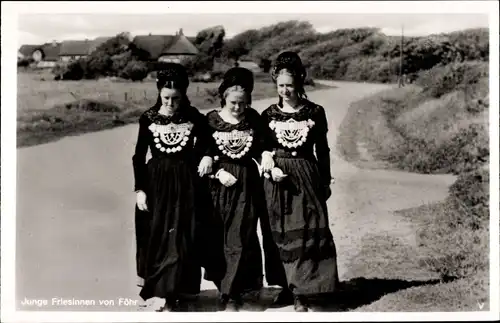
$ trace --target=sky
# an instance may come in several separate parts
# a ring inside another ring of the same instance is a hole
[[[283,21],[294,20],[309,21],[318,32],[326,32],[342,28],[377,27],[388,35],[399,35],[404,25],[404,35],[417,36],[480,27],[488,28],[488,16],[484,14],[434,14],[430,13],[420,14],[348,14],[344,13],[308,14],[243,14],[239,13],[221,14],[186,14],[182,13],[162,14],[133,14],[94,13],[90,14],[22,14],[18,16],[18,40],[19,46],[23,44],[41,44],[46,42],[67,40],[90,39],[101,36],[113,36],[124,31],[129,31],[132,35],[149,34],[175,34],[181,27],[186,36],[196,36],[197,32],[205,28],[218,25],[224,26],[228,38],[248,29],[259,28]]]

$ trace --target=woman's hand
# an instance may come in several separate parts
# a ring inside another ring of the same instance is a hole
[[[148,211],[147,205],[146,202],[146,193],[140,190],[136,192],[136,202],[139,209],[139,210],[144,211]]]
[[[216,176],[219,180],[224,186],[229,187],[235,184],[237,180],[233,175],[228,172],[224,170],[219,170]]]
[[[268,151],[264,151],[262,154],[262,159],[261,164],[262,170],[264,173],[267,172],[271,171],[271,170],[275,165],[273,158],[273,153],[272,153]]]
[[[283,173],[283,172],[280,168],[276,167],[273,167],[271,170],[271,174],[273,181],[277,182],[281,182],[284,178],[288,176],[288,175]]]
[[[199,166],[198,167],[198,173],[200,177],[202,177],[212,172],[212,166],[213,162],[212,158],[208,156],[204,156],[200,162]]]

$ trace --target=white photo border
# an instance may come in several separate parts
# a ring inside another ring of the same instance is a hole
[[[27,2],[13,2],[3,1],[2,6],[2,20],[1,37],[2,49],[1,66],[2,84],[1,103],[2,109],[1,166],[1,307],[2,322],[100,322],[104,321],[123,322],[160,322],[164,321],[185,322],[189,321],[212,322],[247,321],[383,321],[396,320],[401,321],[452,320],[457,321],[494,320],[499,318],[499,199],[499,73],[499,21],[498,14],[499,6],[497,1],[323,1],[282,2],[266,1],[218,2],[214,1],[200,2],[196,1],[174,2],[88,2],[84,1],[48,2],[39,1]],[[17,75],[15,63],[17,47],[17,19],[19,14],[36,13],[90,13],[141,14],[158,12],[171,13],[194,13],[198,14],[219,13],[242,13],[247,14],[268,13],[348,13],[355,14],[392,13],[396,14],[409,13],[481,13],[489,15],[490,41],[490,223],[490,312],[454,312],[448,313],[428,312],[362,313],[344,312],[322,313],[251,312],[239,313],[177,313],[83,312],[31,312],[15,310],[16,198],[16,94]]]

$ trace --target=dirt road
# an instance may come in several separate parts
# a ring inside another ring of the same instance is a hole
[[[137,125],[131,125],[120,128],[68,138],[52,143],[18,150],[17,205],[17,260],[16,297],[19,310],[52,310],[69,311],[74,310],[137,311],[134,302],[123,302],[127,299],[136,300],[138,291],[135,286],[134,241],[134,229],[133,214],[135,199],[133,190],[132,155],[136,139]],[[403,222],[395,220],[392,211],[443,199],[453,178],[449,176],[430,176],[378,170],[362,170],[342,160],[334,149],[337,130],[351,102],[388,87],[383,85],[335,82],[338,88],[310,93],[310,98],[325,107],[330,121],[330,144],[332,151],[332,170],[337,183],[332,186],[333,194],[328,204],[333,232],[338,251],[339,271],[342,280],[351,278],[349,260],[360,250],[364,235],[376,232],[393,234],[411,239],[412,232]],[[62,305],[61,299],[68,300],[77,299],[90,301],[86,306]],[[21,306],[25,299],[47,300],[47,304]],[[255,102],[254,107],[259,110],[268,106],[274,99]],[[204,280],[203,289],[212,290],[216,287]],[[203,296],[213,295],[213,291],[208,291]],[[98,304],[106,299],[111,302]],[[277,310],[292,310],[288,307]]]

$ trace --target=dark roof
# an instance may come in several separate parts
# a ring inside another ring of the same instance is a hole
[[[171,55],[175,54],[188,55],[194,55],[198,53],[198,49],[192,43],[189,38],[183,35],[148,35],[146,36],[138,36],[134,37],[133,42],[137,47],[146,51],[150,53],[150,58],[156,60],[163,54]]]
[[[136,46],[150,53],[152,59],[157,59],[163,54],[172,55],[177,54],[186,55],[194,55],[198,53],[198,49],[192,44],[197,37],[187,37],[182,34],[173,36],[171,35],[152,35],[138,36],[134,37],[133,42]],[[93,40],[70,40],[59,43],[46,43],[42,45],[22,45],[18,51],[25,56],[31,56],[36,49],[41,49],[44,56],[44,60],[50,61],[54,61],[58,60],[58,56],[81,56],[89,54],[102,44],[113,37],[98,37]]]
[[[113,37],[98,37],[93,40],[72,40],[63,42],[61,48],[59,55],[64,56],[79,56],[88,55],[91,53],[100,45]]]
[[[40,47],[40,45],[22,45],[19,50],[20,53],[24,56],[31,56],[36,49]]]
[[[77,56],[88,55],[92,42],[89,40],[69,40],[67,41],[63,41],[60,50],[59,55],[62,56]]]
[[[56,61],[58,60],[58,56],[61,48],[61,43],[46,43],[39,47],[42,50],[43,54],[43,60],[48,61]]]
[[[159,58],[162,53],[163,53],[164,49],[170,47],[175,40],[176,36],[164,35],[147,35],[145,36],[135,36],[133,40],[133,44],[139,48],[145,50],[150,54],[150,58],[155,60]]]
[[[162,53],[163,54],[181,54],[185,55],[188,54],[195,55],[199,52],[197,48],[190,42],[188,38],[182,35],[176,36],[176,40],[172,43],[170,47],[164,49]]]

